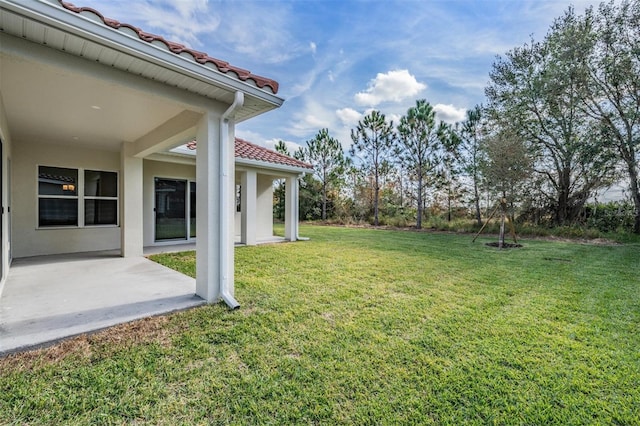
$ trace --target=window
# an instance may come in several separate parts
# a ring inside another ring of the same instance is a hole
[[[78,170],[74,169],[40,166],[38,177],[38,207],[39,217],[38,224],[40,227],[51,226],[78,226]]]
[[[118,190],[117,179],[117,174],[112,172],[85,170],[84,175],[84,207],[85,225],[117,225],[117,194]]]
[[[43,166],[39,166],[38,173],[38,227],[70,226],[117,225],[118,213],[118,180],[116,172],[111,172]]]

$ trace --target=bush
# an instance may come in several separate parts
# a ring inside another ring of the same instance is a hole
[[[633,228],[634,218],[634,206],[629,202],[615,201],[613,202],[592,204],[585,206],[586,226],[590,228],[594,228],[602,232],[631,232]]]

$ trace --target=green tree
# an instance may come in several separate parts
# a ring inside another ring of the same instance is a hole
[[[499,130],[484,140],[484,149],[486,153],[486,158],[481,164],[482,173],[485,178],[488,187],[499,194],[502,220],[500,229],[499,246],[501,249],[504,244],[504,224],[508,205],[513,205],[518,199],[521,194],[522,183],[527,180],[533,167],[533,159],[530,151],[518,134],[509,129],[497,129]]]
[[[274,182],[275,189],[274,192],[274,216],[279,220],[284,220],[285,212],[285,179],[279,179]],[[275,144],[275,151],[284,155],[291,156],[290,152],[286,145],[284,141],[280,140]]]
[[[443,159],[443,153],[444,149],[443,142],[448,132],[447,126],[441,121],[437,124],[434,109],[425,99],[416,101],[416,106],[409,108],[406,115],[402,117],[397,128],[398,136],[398,145],[395,153],[399,160],[414,177],[416,181],[417,209],[416,228],[420,229],[422,225],[423,209],[423,200],[425,188],[429,183],[435,181],[437,170]]]
[[[327,219],[327,209],[328,191],[333,190],[339,192],[347,164],[342,146],[338,140],[330,136],[327,128],[320,130],[312,140],[307,141],[307,146],[302,149],[301,157],[310,164],[313,165],[316,178],[320,180],[321,184],[322,205],[321,216],[322,221]]]
[[[613,167],[607,148],[597,139],[593,137],[592,119],[583,112],[582,99],[584,92],[583,77],[586,71],[583,58],[588,51],[583,36],[589,29],[574,25],[575,15],[571,7],[563,16],[555,21],[544,40],[540,42],[533,41],[510,51],[503,57],[497,59],[490,73],[490,84],[486,90],[491,116],[503,126],[509,125],[514,133],[533,148],[535,155],[535,172],[544,177],[547,184],[540,188],[546,199],[556,224],[561,225],[574,222],[581,212],[585,202],[594,191],[608,183]]]
[[[357,127],[351,131],[352,144],[350,150],[350,154],[355,157],[359,157],[363,161],[363,166],[370,170],[373,175],[373,189],[374,225],[378,227],[379,221],[379,202],[380,180],[383,168],[388,162],[394,143],[392,122],[387,123],[385,115],[376,110],[373,110],[361,120],[358,123]]]
[[[480,167],[484,157],[484,152],[482,148],[482,142],[485,131],[484,129],[483,108],[480,104],[471,109],[466,111],[466,120],[462,122],[457,132],[456,160],[459,163],[463,173],[471,179],[473,193],[472,194],[476,221],[479,226],[482,226],[482,220],[480,206],[480,188],[482,181],[482,177]]]
[[[601,133],[605,142],[616,151],[618,158],[624,166],[629,182],[630,193],[635,209],[634,232],[640,235],[640,38],[640,0],[624,0],[619,3],[613,1],[602,3],[596,11],[588,9],[581,21],[575,18],[576,23],[591,30],[583,39],[590,50],[583,58],[588,70],[588,75],[583,79],[585,112],[602,124]]]

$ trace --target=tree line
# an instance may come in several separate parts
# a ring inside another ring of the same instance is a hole
[[[351,131],[351,144],[347,156],[340,142],[323,129],[292,156],[314,165],[315,175],[305,177],[301,183],[301,219],[370,221],[375,226],[391,218],[413,224],[420,229],[427,214],[445,214],[449,220],[454,216],[472,216],[479,226],[483,221],[482,207],[488,208],[500,200],[509,207],[511,217],[537,224],[564,226],[580,223],[593,211],[586,205],[595,193],[619,181],[626,182],[633,213],[631,229],[640,234],[640,0],[625,0],[619,3],[613,1],[589,8],[581,16],[571,7],[554,20],[543,40],[534,39],[495,58],[485,90],[487,102],[467,111],[465,120],[452,125],[437,119],[433,105],[421,98],[395,124],[378,110],[370,111]],[[289,155],[283,142],[275,148]]]

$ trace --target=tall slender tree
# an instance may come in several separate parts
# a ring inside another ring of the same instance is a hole
[[[274,182],[275,191],[274,189],[274,213],[275,217],[279,220],[284,220],[285,216],[285,179],[279,179]],[[274,146],[276,152],[289,156],[292,156],[284,141],[280,140]]]
[[[482,142],[485,132],[484,130],[483,109],[482,105],[477,105],[466,112],[466,119],[459,127],[457,133],[456,159],[460,165],[463,173],[471,180],[473,195],[473,202],[475,210],[475,216],[478,226],[482,226],[482,220],[480,206],[480,199],[481,171],[480,166],[484,156],[484,152],[482,148]]]
[[[328,192],[335,189],[339,192],[340,183],[342,182],[347,164],[342,146],[338,140],[330,136],[327,128],[320,130],[313,139],[307,141],[307,146],[302,149],[302,158],[313,166],[316,178],[320,180],[322,187],[322,205],[321,216],[322,220],[327,220],[327,210]]]
[[[422,225],[424,191],[429,182],[433,182],[438,168],[442,161],[444,149],[443,142],[448,131],[447,127],[442,121],[438,124],[435,117],[436,113],[432,106],[425,99],[417,100],[415,106],[408,109],[407,114],[401,118],[397,128],[398,134],[398,142],[396,154],[406,168],[416,178],[417,192],[417,207],[416,228],[420,229]]]
[[[385,115],[376,110],[373,110],[361,120],[358,123],[357,127],[351,131],[352,144],[350,150],[350,154],[361,159],[365,168],[369,169],[373,176],[373,191],[374,199],[373,203],[374,213],[374,225],[379,226],[379,203],[380,181],[383,165],[387,163],[391,154],[394,143],[393,130],[393,123],[386,121]]]

